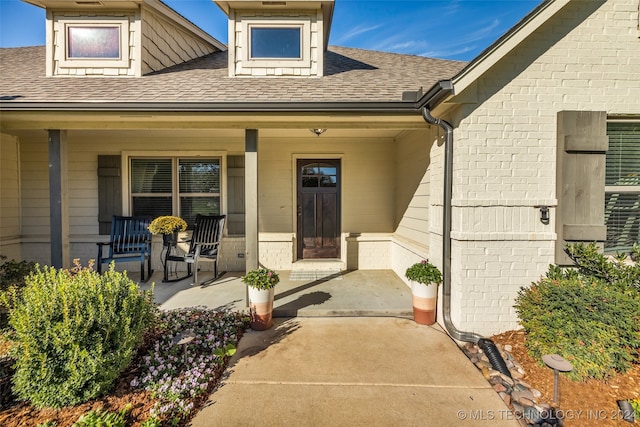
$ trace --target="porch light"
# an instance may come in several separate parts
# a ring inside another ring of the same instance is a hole
[[[312,133],[316,134],[318,137],[322,134],[327,131],[327,129],[319,128],[312,128],[314,129],[309,129]]]

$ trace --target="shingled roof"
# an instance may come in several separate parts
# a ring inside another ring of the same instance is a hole
[[[45,77],[45,46],[0,49],[0,98],[4,105],[25,102],[116,102],[120,103],[137,102],[169,103],[174,102],[214,102],[218,103],[249,102],[396,102],[402,101],[402,92],[429,88],[439,80],[449,79],[464,67],[464,62],[340,47],[330,47],[325,58],[325,76],[310,78],[288,78],[228,77],[227,52],[218,52],[142,77]]]

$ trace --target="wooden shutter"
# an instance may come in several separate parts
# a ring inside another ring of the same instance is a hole
[[[229,235],[245,235],[245,222],[244,177],[245,173],[244,166],[244,156],[227,156],[227,170],[228,206],[227,231]]]
[[[98,208],[99,234],[104,235],[110,234],[111,221],[113,215],[122,215],[122,188],[121,165],[121,155],[98,155]]]
[[[584,242],[603,242],[606,238],[606,227],[604,223],[605,167],[605,157],[608,146],[608,138],[606,134],[606,112],[574,111],[560,111],[557,117],[557,178],[556,191],[558,200],[556,230],[557,234],[555,257],[557,265],[568,265],[573,264],[564,251],[564,247],[567,243]]]

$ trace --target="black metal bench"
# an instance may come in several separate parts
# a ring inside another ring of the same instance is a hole
[[[189,248],[187,253],[183,255],[172,254],[172,249],[168,248],[165,258],[164,267],[164,281],[169,282],[178,281],[194,275],[194,285],[198,281],[197,277],[198,273],[198,262],[203,261],[214,262],[214,280],[218,277],[217,262],[220,244],[222,237],[226,215],[209,216],[197,214],[191,240],[184,241],[189,243]],[[169,263],[170,261],[187,263],[187,275],[173,279],[169,279]]]
[[[152,235],[148,228],[151,221],[151,217],[136,217],[114,216],[112,218],[110,241],[97,243],[98,247],[97,268],[98,273],[101,273],[103,263],[118,262],[140,261],[141,269],[141,281],[144,282],[150,278],[152,274],[151,261]],[[103,256],[103,249],[106,245],[109,248],[107,256]],[[145,281],[145,258],[148,264],[147,271],[148,274]]]

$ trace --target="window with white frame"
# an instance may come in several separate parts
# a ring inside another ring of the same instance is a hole
[[[243,46],[242,53],[242,66],[247,68],[262,67],[310,67],[311,33],[310,17],[293,19],[282,18],[246,19],[242,20],[240,45]]]
[[[294,59],[298,60],[302,58],[301,53],[302,49],[301,26],[295,26],[267,27],[257,26],[250,26],[250,59]]]
[[[147,215],[154,217],[165,215],[174,215],[182,217],[192,227],[197,214],[210,215],[221,214],[221,205],[220,158],[130,158],[130,206],[132,215]]]
[[[56,50],[55,58],[62,67],[129,67],[129,19],[125,17],[77,17],[61,16],[57,18],[54,24],[56,33],[60,35],[60,40],[65,44]]]
[[[607,228],[607,236],[605,244],[605,253],[629,252],[635,243],[640,243],[640,122],[609,122],[607,126],[607,133],[609,137],[609,148],[606,155],[605,202],[605,224]]]

